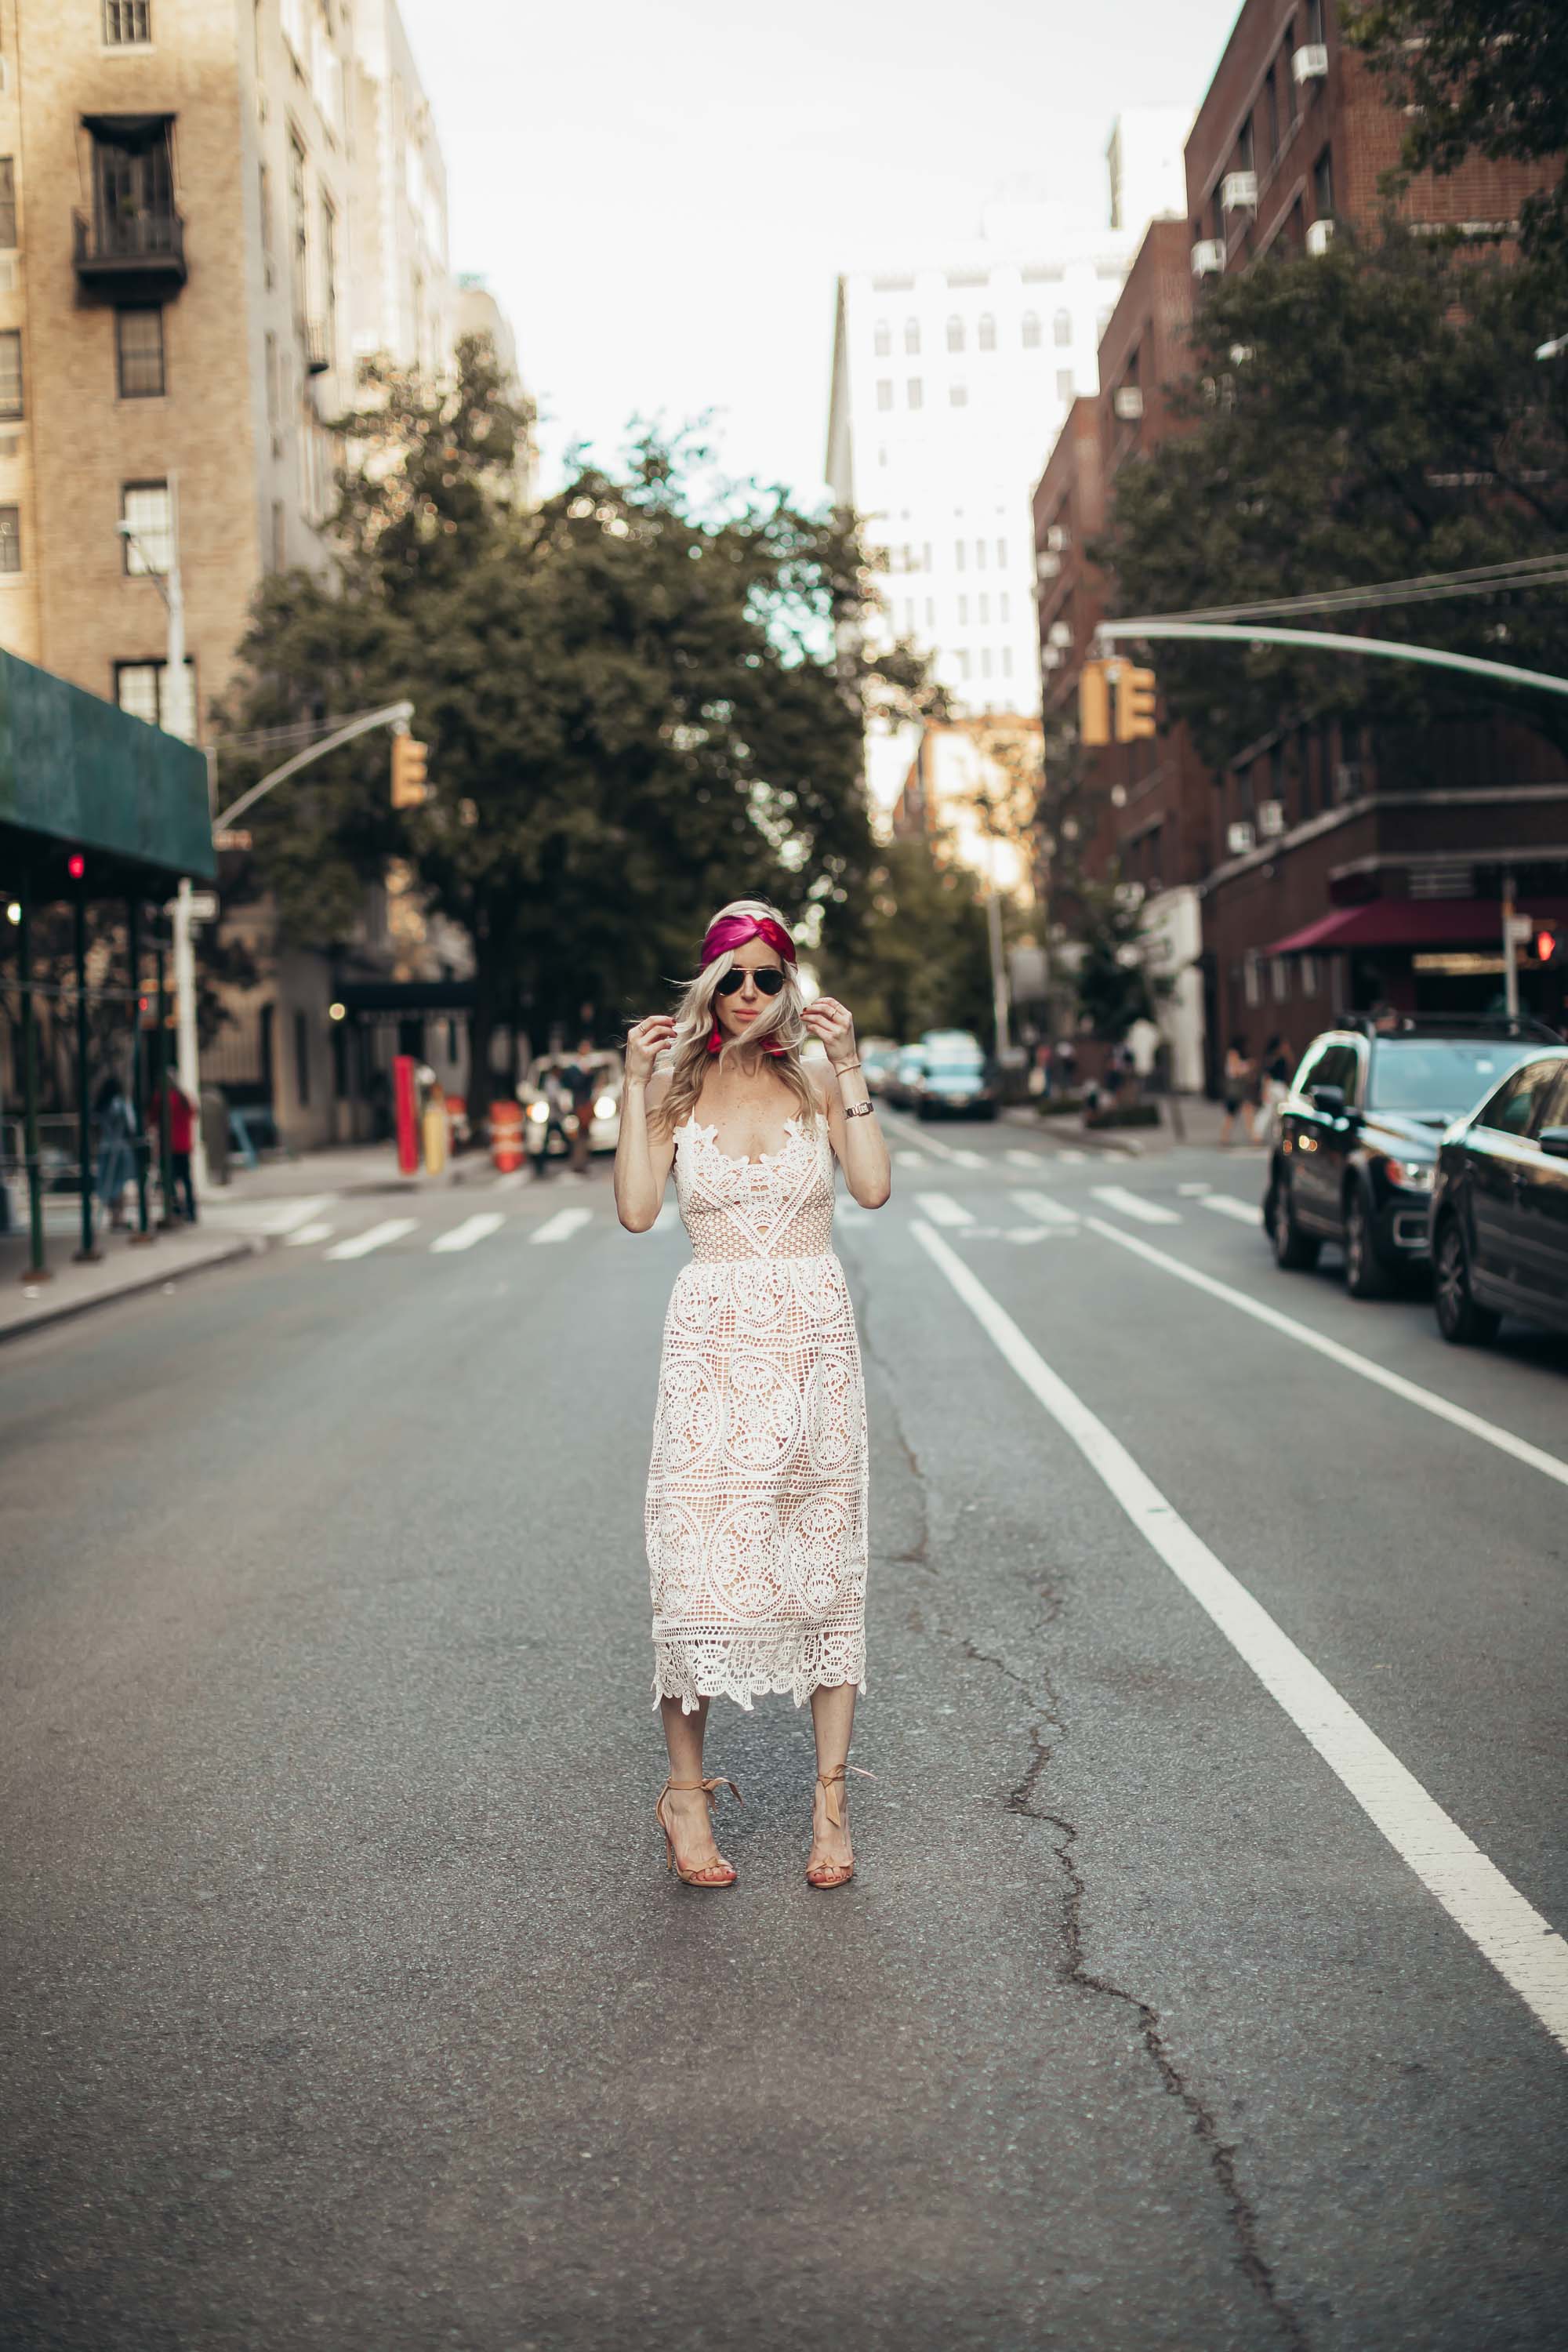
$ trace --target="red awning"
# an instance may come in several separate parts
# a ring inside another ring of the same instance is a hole
[[[1479,899],[1384,899],[1338,909],[1260,950],[1268,957],[1334,952],[1352,949],[1429,949],[1502,948],[1502,917],[1500,901]],[[1518,909],[1535,919],[1568,921],[1568,900],[1521,894]]]

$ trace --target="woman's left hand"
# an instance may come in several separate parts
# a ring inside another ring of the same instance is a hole
[[[830,996],[820,995],[804,1008],[803,1018],[807,1028],[824,1046],[830,1062],[836,1069],[856,1061],[858,1056],[852,1015],[843,1004]]]

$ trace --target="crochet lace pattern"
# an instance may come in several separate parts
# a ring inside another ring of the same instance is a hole
[[[833,1159],[824,1120],[789,1120],[782,1148],[755,1160],[737,1160],[717,1148],[716,1129],[689,1119],[676,1131],[676,1199],[695,1254],[678,1276],[666,1319],[645,1519],[653,1615],[655,1701],[678,1697],[688,1713],[705,1696],[725,1695],[749,1709],[754,1695],[790,1692],[798,1706],[816,1686],[865,1682],[864,1605],[867,1561],[867,1429],[862,1372],[854,1317],[842,1266],[832,1250]]]

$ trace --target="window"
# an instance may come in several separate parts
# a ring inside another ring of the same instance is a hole
[[[134,536],[122,537],[124,572],[129,576],[163,575],[168,572],[172,551],[172,509],[167,481],[124,484],[121,493],[121,520],[132,527]]]
[[[1323,0],[1307,0],[1305,40],[1310,44],[1322,45],[1325,37]]]
[[[321,211],[322,283],[326,340],[326,354],[330,363],[335,363],[337,280],[337,237],[336,216],[331,205],[323,198]]]
[[[963,320],[958,314],[949,316],[946,327],[946,342],[949,352],[961,353],[965,350],[965,332]]]
[[[1478,1116],[1478,1123],[1493,1131],[1522,1138],[1531,1131],[1537,1108],[1544,1107],[1561,1066],[1555,1062],[1537,1062],[1514,1071]]]
[[[966,556],[965,544],[962,540],[954,542],[954,570],[961,572],[964,571]]]
[[[16,243],[16,220],[14,161],[8,158],[0,158],[0,249],[15,249]]]
[[[981,625],[990,625],[990,596],[982,593],[977,601],[977,616]]]
[[[932,547],[931,542],[922,542],[922,569],[929,572],[932,567]]]
[[[985,568],[986,557],[986,547],[984,540],[977,540],[975,543],[975,562],[977,570]]]
[[[956,656],[961,678],[965,682],[970,679],[970,656],[967,650],[961,649]]]
[[[281,500],[273,499],[271,509],[271,569],[279,573],[287,568],[287,552],[284,504]]]
[[[274,457],[279,454],[279,411],[278,369],[278,344],[276,333],[268,330],[265,337],[265,393],[268,422]]]
[[[1001,673],[1004,678],[1010,679],[1013,674],[1013,656],[1011,647],[1004,646],[1001,651],[1000,658],[1001,664]]]
[[[923,389],[922,379],[913,376],[907,381],[907,405],[911,410],[921,409],[923,404]]]
[[[1022,322],[1022,344],[1025,349],[1036,349],[1040,347],[1042,341],[1041,322],[1038,314],[1031,310],[1025,314]]]
[[[1004,593],[998,596],[998,620],[1004,626],[1010,623],[1010,594]]]
[[[994,317],[989,313],[984,313],[979,318],[977,337],[978,348],[983,352],[994,352],[996,347],[996,332]]]
[[[1264,86],[1263,112],[1267,160],[1270,164],[1277,160],[1279,150],[1279,124],[1277,79],[1275,69],[1271,67],[1266,75]]]
[[[1064,308],[1056,311],[1053,321],[1053,341],[1058,349],[1070,347],[1072,341],[1072,322],[1070,311]]]
[[[989,679],[992,674],[992,655],[990,647],[981,649],[980,661],[981,675],[983,678]]]
[[[1259,960],[1256,953],[1249,951],[1243,958],[1242,971],[1244,1000],[1248,1009],[1256,1009],[1261,1002],[1259,981]]]
[[[104,0],[103,37],[106,44],[111,46],[145,45],[151,41],[150,0]]]
[[[960,595],[957,599],[957,617],[960,626],[967,626],[969,618],[969,601],[967,596]]]
[[[303,61],[307,48],[304,0],[280,0],[280,21],[282,30],[298,63]]]
[[[928,628],[934,628],[935,623],[935,605],[934,599],[928,598],[925,603],[925,624]]]
[[[0,331],[0,419],[19,419],[24,414],[21,333],[19,330]]]
[[[1303,997],[1315,997],[1319,990],[1319,962],[1317,957],[1310,955],[1302,955],[1300,960],[1300,992]]]
[[[1004,571],[1006,567],[1007,556],[1007,544],[1005,539],[999,537],[995,543],[995,558],[997,568]]]
[[[950,405],[953,407],[964,407],[967,404],[967,387],[961,383],[952,383],[949,390]]]
[[[303,1010],[296,1008],[293,1018],[297,1100],[302,1108],[310,1103],[310,1076],[309,1031],[307,1015]]]
[[[304,150],[298,139],[291,134],[289,144],[289,188],[291,288],[296,319],[304,317],[307,285],[308,236],[306,204],[306,159]]]
[[[163,396],[165,391],[163,323],[161,308],[120,308],[116,312],[117,390],[121,399]]]
[[[1075,394],[1073,372],[1069,369],[1057,371],[1056,381],[1057,396],[1065,404],[1070,404]]]
[[[0,506],[0,574],[16,574],[22,570],[19,520],[19,509],[15,506]]]
[[[163,724],[168,707],[165,678],[166,664],[162,660],[115,664],[114,668],[115,700],[119,708],[153,725]],[[189,656],[185,663],[188,708],[193,716],[196,708],[195,662]]]
[[[1313,168],[1313,186],[1316,215],[1319,219],[1331,219],[1334,215],[1333,185],[1331,150],[1325,145]]]
[[[1277,1003],[1282,1003],[1288,1001],[1289,992],[1289,961],[1283,957],[1270,958],[1270,978],[1272,999]]]
[[[1238,171],[1250,172],[1255,169],[1255,145],[1253,118],[1249,115],[1238,133],[1237,148],[1237,167]]]
[[[890,327],[886,320],[878,320],[874,328],[874,354],[879,358],[886,358],[890,354],[891,345]]]
[[[267,285],[269,289],[274,282],[273,265],[273,233],[270,177],[267,164],[263,162],[258,167],[259,225]]]
[[[913,318],[906,320],[904,327],[904,349],[906,355],[919,355],[921,351],[921,329],[919,320]]]
[[[893,385],[890,379],[879,379],[877,385],[877,406],[879,411],[890,411],[893,405]]]

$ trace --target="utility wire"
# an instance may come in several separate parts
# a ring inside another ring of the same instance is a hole
[[[1410,579],[1313,593],[1295,597],[1236,605],[1208,607],[1142,617],[1202,622],[1261,620],[1300,614],[1383,609],[1389,606],[1446,601],[1452,598],[1554,586],[1568,582],[1567,551],[1446,573],[1421,575]]]

